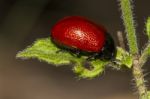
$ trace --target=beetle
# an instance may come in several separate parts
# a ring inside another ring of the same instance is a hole
[[[52,42],[57,46],[63,50],[66,50],[72,53],[72,54],[76,54],[79,57],[83,55],[89,57],[86,59],[94,59],[101,58],[99,59],[109,60],[114,58],[116,50],[115,47],[114,41],[110,35],[104,27],[105,26],[99,25],[97,24],[84,17],[78,16],[69,16],[60,20],[53,26],[51,30],[51,34]]]

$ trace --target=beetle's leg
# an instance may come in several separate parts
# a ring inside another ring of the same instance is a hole
[[[80,50],[75,50],[74,52],[75,54],[73,55],[79,58],[82,56]]]
[[[88,61],[93,60],[99,55],[99,53],[95,53],[93,54],[89,56],[88,56],[86,60]]]

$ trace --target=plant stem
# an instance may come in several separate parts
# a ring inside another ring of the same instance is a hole
[[[149,40],[150,38],[150,17],[148,17],[146,24],[146,32],[147,34]]]
[[[140,66],[142,67],[146,62],[150,54],[150,40],[147,45],[143,51],[141,56],[139,60]]]
[[[148,53],[149,53],[149,50],[147,50],[149,47],[145,49],[141,57],[140,56],[138,52],[138,49],[136,36],[136,32],[134,24],[133,16],[132,11],[132,6],[131,4],[132,0],[119,0],[121,6],[122,16],[126,32],[126,35],[128,42],[130,53],[132,55],[133,59],[133,67],[132,71],[134,78],[135,82],[139,95],[139,99],[148,99],[147,87],[146,87],[145,83],[144,76],[141,66],[146,62]]]
[[[140,66],[141,62],[140,64],[141,61],[139,61],[139,56],[138,55],[134,57],[133,65],[133,69],[132,70],[135,82],[139,95],[139,99],[148,99],[148,97],[147,88],[145,84],[144,75],[142,71],[141,64]]]
[[[122,47],[125,51],[125,45],[124,41],[123,34],[121,31],[117,31],[118,40],[119,42],[119,46]]]
[[[133,18],[132,9],[131,2],[129,2],[133,0],[119,0],[121,6],[122,16],[126,32],[126,36],[127,38],[130,51],[131,54],[137,54],[138,53],[138,49],[136,36],[136,32]]]

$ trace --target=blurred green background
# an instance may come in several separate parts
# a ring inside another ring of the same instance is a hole
[[[130,70],[126,70],[118,71],[107,68],[101,76],[91,80],[84,79],[78,80],[77,76],[71,71],[71,67],[65,66],[57,68],[53,65],[49,65],[46,63],[31,59],[26,61],[15,58],[16,53],[24,48],[38,38],[42,38],[50,36],[50,30],[53,25],[61,18],[65,16],[75,15],[79,15],[84,16],[90,19],[99,24],[103,24],[107,29],[114,39],[117,46],[118,43],[116,33],[118,30],[125,31],[120,16],[120,11],[118,0],[0,0],[0,99],[137,99],[136,91],[134,85],[131,72]],[[139,47],[142,49],[147,41],[144,31],[144,24],[149,14],[150,16],[150,0],[134,0],[134,7],[135,19],[138,24],[136,24],[137,28],[138,37],[139,43]],[[147,74],[150,72],[149,61],[144,68],[144,72]],[[150,77],[148,74],[145,78],[150,82]]]

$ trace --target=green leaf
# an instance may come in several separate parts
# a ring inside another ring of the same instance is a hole
[[[129,53],[120,47],[117,47],[116,61],[117,60],[118,60],[118,64],[121,66],[125,66],[129,68],[133,67],[132,66],[132,61],[133,63],[132,57]]]
[[[79,77],[82,78],[93,78],[101,74],[104,70],[105,65],[109,62],[107,61],[95,60],[89,61],[89,62],[93,68],[91,69],[90,70],[85,67],[84,62],[86,62],[86,58],[88,57],[84,56],[80,57],[81,58],[72,55],[68,52],[67,51],[63,52],[59,50],[62,50],[60,49],[54,45],[50,38],[42,38],[44,39],[39,39],[35,41],[32,45],[28,47],[24,50],[18,53],[16,57],[19,58],[27,59],[31,58],[35,58],[41,61],[47,62],[47,63],[56,65],[69,64],[72,62],[75,63],[75,66],[73,67],[73,71],[78,74]]]
[[[43,39],[39,39],[36,41],[35,41],[33,45],[28,47],[24,50],[18,53],[16,57],[21,58],[26,58],[24,59],[32,58],[36,58],[40,60],[40,61],[44,61],[48,63],[57,65],[62,64],[69,64],[72,59],[73,61],[73,56],[68,53],[60,52],[62,51],[58,52],[60,49],[55,46],[50,39],[51,38],[45,38]]]
[[[78,77],[85,78],[93,78],[102,74],[105,69],[105,67],[109,62],[108,61],[104,61],[98,59],[90,61],[91,65],[91,68],[93,69],[89,69],[82,65],[83,60],[82,62],[77,62],[75,67],[73,68],[74,72],[78,74],[80,76]]]
[[[148,17],[146,24],[146,32],[149,39],[150,39],[150,17]]]

